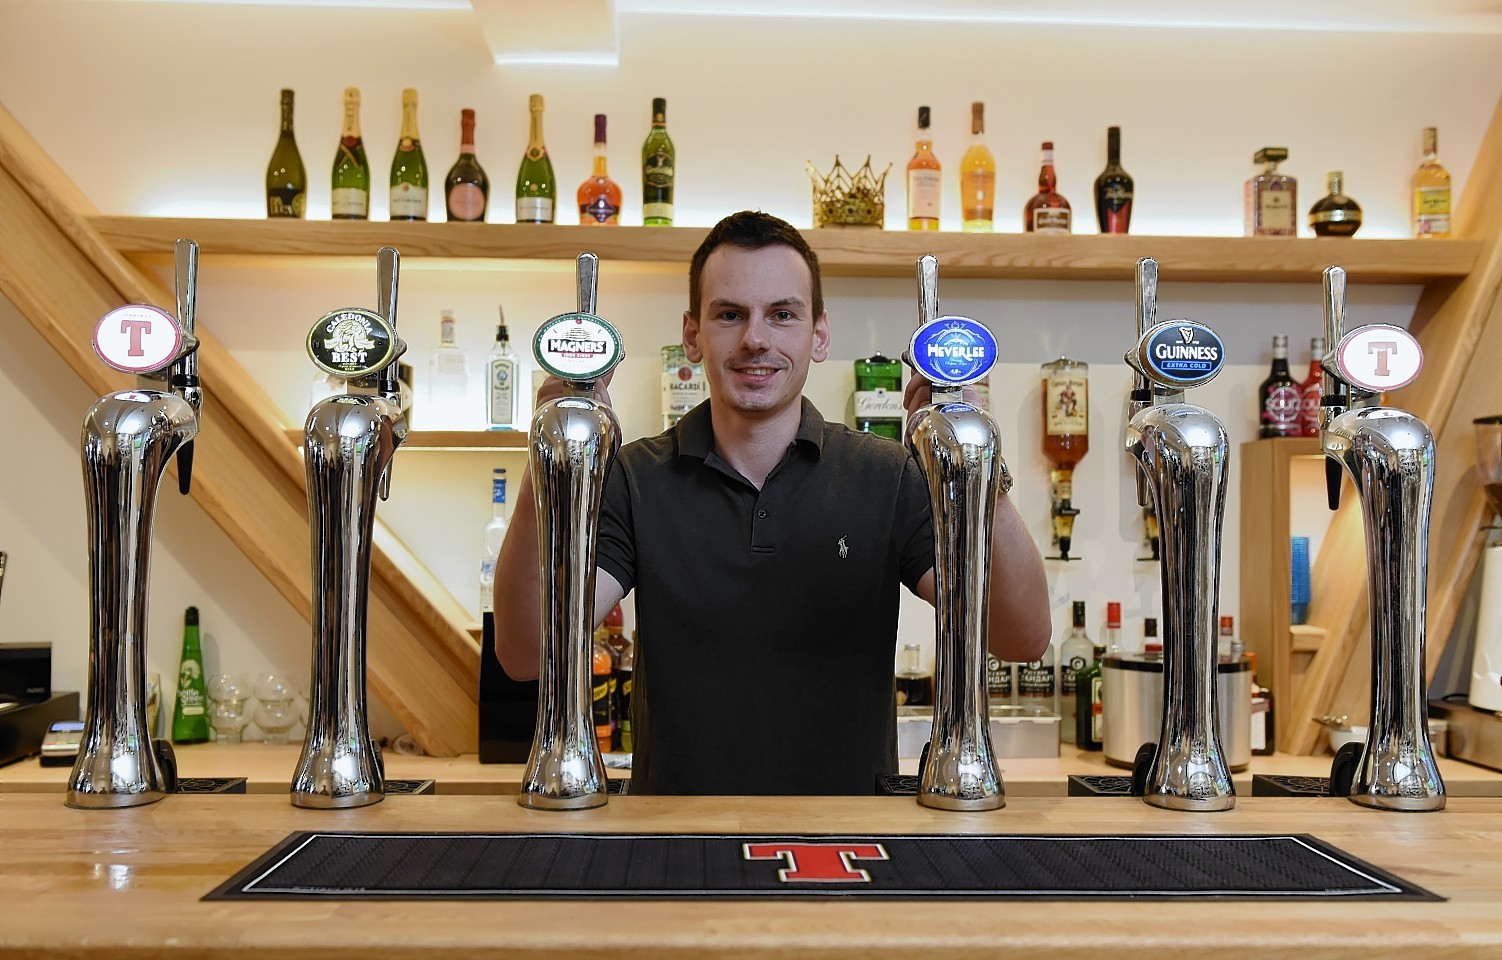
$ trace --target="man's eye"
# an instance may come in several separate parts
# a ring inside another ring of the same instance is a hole
[[[739,314],[735,311],[723,311],[718,315],[718,319],[733,322],[739,319]]]
[[[794,315],[790,312],[785,310],[777,311],[774,315],[774,319],[780,322],[787,322],[795,319]]]

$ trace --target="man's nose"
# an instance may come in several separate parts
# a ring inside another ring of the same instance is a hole
[[[746,350],[756,351],[762,349],[768,341],[765,321],[754,320],[746,324],[742,340],[742,345]]]

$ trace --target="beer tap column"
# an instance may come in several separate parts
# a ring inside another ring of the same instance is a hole
[[[1381,324],[1359,327],[1345,334],[1345,271],[1336,265],[1324,271],[1326,336],[1333,348],[1323,360],[1325,393],[1321,409],[1321,447],[1330,464],[1338,464],[1353,481],[1361,503],[1367,553],[1371,664],[1370,724],[1367,741],[1343,746],[1332,764],[1331,791],[1363,806],[1400,811],[1437,811],[1446,805],[1445,789],[1428,734],[1425,698],[1427,573],[1429,530],[1434,484],[1434,438],[1424,422],[1408,412],[1378,405],[1382,393],[1412,383],[1422,367],[1422,351],[1416,339],[1403,328]],[[1339,506],[1339,472],[1328,470],[1330,507]]]
[[[920,772],[917,799],[920,805],[939,809],[967,811],[998,809],[1005,804],[1004,783],[991,746],[986,680],[991,538],[997,498],[1010,486],[1010,478],[999,452],[997,425],[986,410],[963,400],[963,387],[984,379],[997,359],[997,343],[987,327],[969,318],[938,316],[937,259],[927,255],[918,261],[920,326],[911,339],[907,359],[931,384],[931,400],[909,418],[905,439],[927,478],[935,543],[936,617],[935,693],[933,727]]]
[[[81,447],[89,532],[90,628],[91,638],[84,729],[65,799],[66,805],[83,808],[130,807],[158,801],[175,789],[175,763],[167,741],[153,741],[146,717],[146,622],[152,530],[160,481],[172,456],[179,456],[179,491],[189,493],[192,441],[198,431],[202,397],[196,371],[195,311],[197,244],[181,238],[175,246],[177,316],[151,305],[127,305],[107,312],[94,328],[93,350],[109,368],[137,375],[137,388],[113,393],[98,400],[84,418]]]
[[[1229,450],[1226,428],[1210,411],[1183,401],[1183,390],[1212,381],[1224,363],[1224,346],[1212,329],[1184,319],[1155,323],[1157,263],[1144,257],[1137,266],[1137,345],[1125,358],[1137,374],[1125,436],[1125,448],[1137,463],[1138,491],[1154,503],[1161,526],[1160,563],[1164,628],[1163,720],[1157,745],[1145,744],[1138,755],[1132,787],[1149,805],[1187,811],[1220,811],[1234,807],[1234,789],[1219,734],[1216,672],[1221,541]]]
[[[308,355],[322,371],[349,382],[352,392],[323,399],[312,407],[305,422],[304,445],[313,575],[312,664],[308,730],[290,788],[291,804],[309,808],[347,808],[377,803],[384,798],[383,762],[368,730],[366,660],[368,602],[372,540],[376,499],[388,496],[392,459],[408,430],[393,381],[397,360],[407,347],[396,334],[399,254],[386,246],[378,252],[378,309],[346,308],[328,313],[315,324],[307,338]]]
[[[606,473],[620,445],[620,427],[612,410],[593,396],[596,384],[624,358],[620,335],[611,324],[596,314],[598,259],[588,252],[577,259],[578,311],[557,316],[542,324],[534,339],[534,355],[543,370],[568,382],[570,393],[538,407],[530,424],[530,467],[538,521],[541,642],[537,724],[518,802],[525,807],[546,810],[573,810],[597,807],[607,803],[605,768],[592,725],[590,684],[599,512]]]

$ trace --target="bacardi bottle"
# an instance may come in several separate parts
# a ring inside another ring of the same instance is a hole
[[[1288,360],[1288,339],[1286,335],[1274,335],[1273,340],[1273,355],[1271,372],[1260,388],[1260,438],[1296,437],[1302,434],[1301,416],[1302,404],[1302,389],[1291,377]]]
[[[682,343],[666,345],[661,349],[662,363],[662,399],[663,429],[670,429],[690,410],[708,397],[708,385],[702,365],[689,362]]]

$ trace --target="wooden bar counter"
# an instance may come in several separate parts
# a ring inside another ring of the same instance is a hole
[[[1385,814],[1333,799],[1239,797],[1235,811],[1199,815],[1156,810],[1132,798],[1072,798],[1010,795],[1006,809],[977,815],[921,809],[911,798],[720,798],[618,797],[594,812],[532,812],[501,794],[392,796],[376,806],[350,811],[299,811],[281,795],[181,795],[131,811],[83,811],[66,808],[56,786],[42,792],[0,791],[0,958],[246,957],[568,957],[861,958],[929,954],[999,957],[1178,958],[1214,951],[1223,956],[1270,958],[1502,957],[1502,797],[1451,797],[1448,810],[1433,814]],[[295,830],[375,831],[812,833],[1115,834],[1309,833],[1449,899],[1441,903],[1409,901],[1150,902],[634,901],[200,901],[201,897]],[[295,751],[247,745],[223,750],[267,751],[285,758]]]

